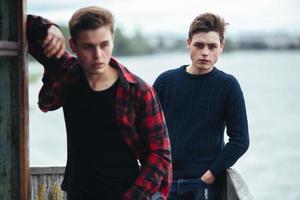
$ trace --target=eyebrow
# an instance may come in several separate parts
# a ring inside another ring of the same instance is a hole
[[[95,46],[99,44],[97,42],[97,44],[87,42],[85,43],[80,44],[82,45],[86,45]],[[109,40],[105,40],[99,43],[100,44],[107,43],[109,42]]]
[[[196,41],[195,44],[207,44],[209,45],[218,44],[214,42],[208,43]]]

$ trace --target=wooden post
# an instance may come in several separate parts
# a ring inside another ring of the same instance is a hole
[[[0,200],[29,200],[29,169],[28,146],[28,86],[27,67],[25,49],[25,12],[26,0],[0,0]]]

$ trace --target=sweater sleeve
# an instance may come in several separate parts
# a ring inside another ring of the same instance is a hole
[[[230,88],[225,101],[225,119],[226,123],[227,135],[229,136],[229,140],[226,144],[221,153],[210,166],[209,169],[214,175],[216,177],[223,173],[226,169],[230,167],[245,153],[249,146],[249,138],[247,117],[245,103],[242,91],[239,84],[237,80],[233,77],[230,81]]]
[[[166,77],[166,72],[158,76],[153,85],[153,87],[157,95],[162,106],[163,108],[164,102],[164,82],[166,78],[165,75]]]

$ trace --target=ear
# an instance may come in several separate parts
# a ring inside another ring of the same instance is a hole
[[[112,37],[112,45],[111,43],[113,49],[114,47],[114,38],[115,34],[113,32]]]
[[[69,40],[69,44],[71,49],[75,54],[77,50],[76,45],[73,39],[71,38]]]
[[[221,52],[222,54],[223,51],[225,46],[225,42],[223,42],[220,44]]]
[[[190,47],[191,41],[188,37],[186,41],[187,49],[191,48]]]
[[[114,35],[116,34],[112,33],[112,39],[114,42]]]

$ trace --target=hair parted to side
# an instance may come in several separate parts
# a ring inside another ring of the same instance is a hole
[[[193,35],[194,35],[200,32],[207,32],[214,31],[218,33],[220,38],[220,42],[223,43],[224,41],[224,37],[225,27],[230,24],[228,23],[226,23],[224,19],[221,17],[215,14],[211,13],[205,13],[198,15],[192,22],[190,26],[188,36],[190,40],[192,39]]]
[[[94,30],[104,26],[109,26],[112,34],[114,33],[114,18],[111,12],[103,8],[95,6],[91,6],[89,7],[85,7],[78,10],[74,13],[69,21],[69,28],[70,34],[74,41],[76,42],[78,38],[78,33],[81,31],[90,30]]]

